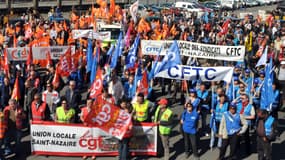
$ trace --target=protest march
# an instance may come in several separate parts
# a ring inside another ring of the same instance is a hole
[[[62,16],[59,6],[50,10],[47,18],[43,18],[36,9],[21,14],[16,22],[10,21],[15,16],[12,12],[0,18],[0,160],[8,159],[13,154],[12,159],[20,159],[22,152],[21,148],[23,135],[29,134],[31,155],[78,157],[84,159],[100,157],[116,157],[120,160],[126,160],[141,156],[158,157],[168,160],[177,158],[172,153],[179,149],[170,145],[170,138],[175,134],[182,135],[183,158],[199,159],[204,154],[200,151],[218,149],[219,155],[213,159],[222,160],[226,159],[237,160],[242,159],[253,154],[253,143],[259,160],[272,160],[272,144],[282,132],[278,130],[278,112],[285,112],[285,14],[280,10],[261,12],[255,16],[247,13],[241,17],[222,8],[203,12],[202,15],[182,9],[177,12],[171,8],[156,12],[150,9],[139,11],[140,1],[136,1],[125,8],[114,0],[97,0],[84,11],[72,7],[68,12],[68,19]],[[203,148],[200,144],[202,137],[208,137],[207,147]],[[173,105],[178,105],[182,112],[177,115],[174,111]],[[174,130],[178,125],[179,131]]]

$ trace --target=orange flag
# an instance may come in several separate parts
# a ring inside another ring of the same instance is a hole
[[[112,17],[113,16],[115,12],[115,8],[116,4],[115,5],[115,0],[110,0],[110,6],[109,13]]]
[[[56,69],[52,82],[53,88],[56,89],[59,87],[60,81],[60,77],[59,79],[60,73],[59,68],[59,64],[57,64]]]
[[[150,31],[151,29],[149,23],[144,20],[144,18],[141,18],[140,22],[139,20],[138,29],[139,34],[140,33],[145,32],[146,33]]]
[[[144,96],[147,96],[148,94],[148,84],[147,71],[144,71],[142,79],[139,85],[138,84],[137,93],[144,93]]]
[[[98,67],[95,79],[90,89],[90,93],[89,97],[91,98],[95,98],[102,93],[103,85],[103,78],[102,71],[100,67]]]
[[[13,35],[13,45],[15,49],[17,46],[17,40],[15,32]]]
[[[8,58],[7,49],[4,49],[4,72],[8,77],[9,75],[9,64],[8,61],[9,63]]]
[[[19,84],[18,76],[17,76],[15,81],[14,86],[12,93],[11,98],[16,100],[19,101],[21,97],[20,91]]]
[[[30,46],[28,54],[26,64],[28,68],[33,62],[32,49],[32,47]]]
[[[64,19],[63,26],[64,30],[67,31],[67,24],[65,20]]]
[[[52,61],[50,52],[49,50],[46,54],[46,67],[48,67],[52,65]]]

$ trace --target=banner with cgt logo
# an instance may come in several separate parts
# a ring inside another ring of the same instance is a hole
[[[60,124],[52,122],[33,122],[31,125],[31,150],[33,154],[40,155],[68,156],[110,156],[114,156],[118,155],[118,139],[112,136],[99,128],[95,127],[91,127],[85,126],[78,124]],[[134,125],[132,131],[132,136],[130,142],[130,152],[135,155],[151,155],[155,156],[157,152],[157,126],[152,123],[143,123]]]

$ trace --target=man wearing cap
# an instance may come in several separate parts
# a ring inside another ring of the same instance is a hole
[[[186,104],[189,103],[191,103],[193,106],[193,110],[200,112],[200,106],[201,102],[200,104],[201,101],[199,97],[197,95],[197,91],[195,89],[191,89],[189,90],[190,94],[187,100],[186,101],[185,105],[184,106],[186,109]]]
[[[137,96],[137,99],[135,103],[133,103],[133,110],[132,115],[134,115],[134,120],[137,122],[149,122],[150,114],[151,113],[153,113],[154,109],[154,104],[148,100],[144,99],[144,95],[143,93],[139,93]]]
[[[240,99],[241,100],[237,105],[237,113],[243,115],[247,122],[248,127],[245,133],[242,138],[244,139],[245,146],[245,150],[247,155],[250,155],[251,146],[250,141],[250,135],[249,131],[251,126],[252,126],[252,122],[254,121],[255,117],[255,110],[253,106],[249,102],[249,96],[246,94],[241,94]]]
[[[244,82],[248,85],[250,85],[252,82],[252,77],[250,77],[250,71],[251,70],[247,69],[245,71],[244,77],[242,78],[243,82]]]
[[[246,121],[243,115],[237,113],[237,107],[235,103],[231,103],[229,109],[229,111],[224,113],[222,117],[219,129],[219,137],[223,138],[222,139],[222,147],[221,147],[218,159],[221,160],[225,158],[225,154],[226,152],[227,146],[230,145],[230,153],[228,157],[230,159],[237,159],[236,155],[236,151],[237,151],[239,135],[243,134],[246,130],[248,126]]]
[[[264,110],[259,110],[258,113],[257,128],[257,146],[258,160],[263,160],[263,159],[267,160],[271,160],[271,142],[274,141],[278,133],[277,128],[277,121],[274,120],[276,119],[269,115],[268,111]]]
[[[162,143],[164,150],[164,159],[167,160],[169,159],[169,137],[171,132],[173,117],[172,111],[167,107],[168,102],[167,99],[163,98],[158,102],[159,106],[156,110],[155,114],[154,121],[159,127],[159,132]]]

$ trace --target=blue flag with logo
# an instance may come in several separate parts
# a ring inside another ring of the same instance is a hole
[[[270,60],[270,63],[266,65],[265,72],[265,78],[262,86],[261,91],[260,105],[261,109],[265,109],[269,111],[271,111],[271,106],[274,101],[274,93],[272,87],[273,76],[272,67],[272,57]]]
[[[234,93],[233,79],[232,82],[229,84],[226,94],[230,102],[235,99],[234,95],[235,91]]]
[[[148,81],[149,81],[154,78],[155,72],[155,70],[157,66],[159,58],[162,48],[162,46],[157,54],[156,59],[153,65],[149,74],[148,75]]]
[[[121,47],[122,41],[121,43],[122,39],[122,32],[121,32],[118,39],[115,49],[114,53],[113,54],[111,59],[110,68],[113,69],[116,67],[118,58],[122,53],[122,49]]]
[[[112,55],[114,48],[114,44],[111,44],[111,45],[107,53],[108,56]]]
[[[98,59],[97,61],[98,57],[99,53],[98,53],[100,49],[100,48],[97,47],[96,51],[96,55],[94,56],[93,61],[91,73],[90,78],[90,83],[94,83],[93,82],[96,76],[97,68],[97,63]]]
[[[166,54],[163,59],[161,63],[157,66],[156,65],[157,69],[154,75],[155,77],[155,74],[168,69],[179,64],[181,64],[181,61],[179,47],[177,41],[175,40],[169,49],[170,50],[167,50]]]
[[[137,50],[139,44],[140,38],[138,34],[133,44],[130,49],[128,54],[126,58],[126,67],[127,69],[130,68],[134,67],[136,58]]]
[[[87,58],[86,56],[87,60],[87,71],[86,69],[87,72],[91,71],[93,62],[93,50],[92,39],[88,39],[87,52]]]

